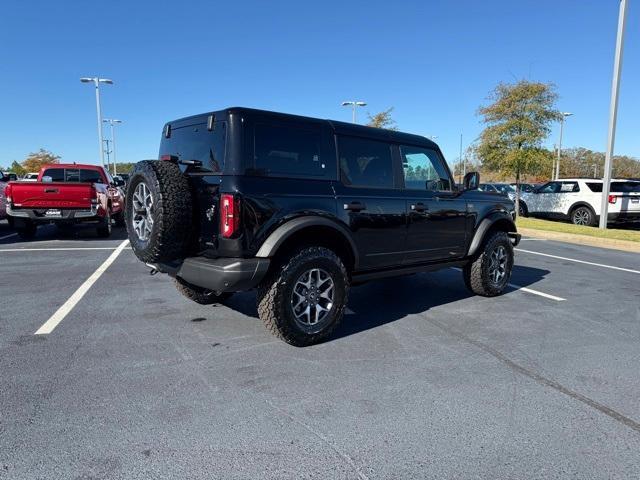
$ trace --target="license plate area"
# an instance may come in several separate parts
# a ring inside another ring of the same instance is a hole
[[[44,212],[44,216],[48,218],[61,218],[62,216],[62,211],[59,209],[48,209]]]

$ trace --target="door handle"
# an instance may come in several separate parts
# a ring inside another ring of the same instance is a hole
[[[353,201],[349,203],[345,203],[343,206],[344,210],[352,211],[357,212],[366,209],[366,205],[364,203],[357,201]]]
[[[424,203],[420,202],[416,203],[411,205],[411,210],[417,212],[424,212],[428,210]]]
[[[47,193],[58,193],[59,191],[58,189],[52,188],[45,188],[44,192]]]

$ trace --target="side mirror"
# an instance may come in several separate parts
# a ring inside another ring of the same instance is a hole
[[[44,183],[51,183],[53,180],[51,176],[43,176],[41,181]]]
[[[464,176],[463,185],[463,190],[475,190],[479,187],[480,181],[480,174],[477,172],[469,172]]]
[[[116,187],[120,187],[125,185],[125,181],[119,178],[114,178],[113,181],[113,185]]]

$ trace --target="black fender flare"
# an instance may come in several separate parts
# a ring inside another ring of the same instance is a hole
[[[482,244],[486,234],[492,226],[498,222],[508,222],[509,226],[507,233],[514,234],[510,236],[515,239],[515,246],[519,241],[521,236],[517,233],[517,229],[513,219],[509,213],[500,211],[494,211],[484,218],[476,229],[469,247],[467,254],[469,256],[474,255]]]
[[[353,255],[355,267],[359,266],[359,257],[357,248],[348,229],[340,224],[325,217],[313,216],[304,216],[292,219],[281,225],[272,232],[263,243],[255,256],[262,258],[268,258],[274,256],[277,251],[282,244],[295,233],[305,228],[319,226],[328,227],[333,229],[348,241]]]

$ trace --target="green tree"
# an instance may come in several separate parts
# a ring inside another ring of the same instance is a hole
[[[19,177],[21,177],[27,173],[26,169],[19,163],[18,162],[14,160],[11,165],[11,166],[8,171],[14,173]]]
[[[50,164],[55,164],[59,163],[61,157],[41,148],[38,152],[34,152],[29,154],[27,158],[22,162],[22,165],[27,172],[38,172],[43,165]]]
[[[551,123],[561,118],[555,106],[558,96],[552,84],[521,80],[513,84],[500,83],[490,95],[491,104],[480,107],[479,112],[486,126],[480,136],[477,152],[483,167],[512,178],[519,184],[522,175],[536,175],[547,169],[551,169],[551,153],[541,145],[551,132]],[[516,211],[518,211],[518,199],[516,199]]]
[[[390,107],[388,109],[373,115],[369,113],[367,115],[369,120],[367,126],[392,130],[397,130],[397,123],[393,119],[391,114],[395,107]]]

